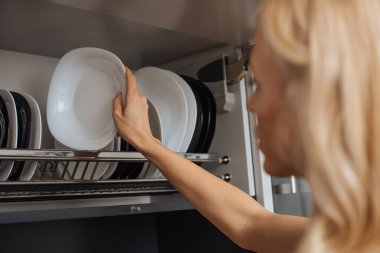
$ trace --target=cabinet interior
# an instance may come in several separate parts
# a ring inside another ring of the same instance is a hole
[[[135,70],[145,66],[157,66],[194,77],[194,71],[216,59],[227,57],[234,61],[239,57],[240,47],[253,39],[250,33],[255,25],[254,13],[260,1],[242,0],[232,2],[227,0],[197,1],[175,0],[113,1],[29,0],[0,0],[0,82],[1,88],[28,93],[37,99],[41,109],[44,133],[41,147],[53,148],[53,140],[46,123],[46,99],[51,77],[59,58],[72,49],[83,47],[96,47],[105,49],[114,53],[127,65]],[[224,79],[220,83],[207,83],[218,101],[223,101],[227,93],[232,100],[228,111],[219,111],[215,136],[209,152],[229,156],[231,161],[225,165],[204,166],[211,172],[220,178],[229,173],[231,177],[230,182],[252,196],[256,195],[255,175],[254,168],[261,171],[255,135],[251,130],[255,120],[249,117],[245,104],[250,88],[249,79],[227,86]],[[187,209],[192,207],[177,194],[171,192],[161,196],[148,196],[89,200],[71,201],[56,201],[24,202],[17,205],[6,203],[0,203],[4,209],[0,213],[0,222],[21,221],[26,213],[35,212],[26,220],[38,220],[68,217],[93,217],[98,215],[100,210],[105,214],[115,215],[122,213],[133,214],[134,205],[143,206],[142,212],[152,212]],[[74,207],[78,211],[73,215],[69,210]],[[225,85],[220,88],[214,88],[218,85]]]

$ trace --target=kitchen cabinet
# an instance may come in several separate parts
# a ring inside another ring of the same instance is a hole
[[[273,211],[273,198],[271,178],[263,172],[256,138],[252,128],[255,124],[255,118],[249,114],[245,106],[247,98],[253,89],[249,75],[234,84],[227,84],[227,66],[238,61],[242,56],[245,46],[253,42],[253,33],[256,22],[256,12],[260,1],[250,0],[195,0],[143,0],[111,0],[77,0],[0,0],[0,88],[29,93],[35,97],[41,108],[44,129],[42,143],[43,149],[53,149],[53,140],[46,123],[46,101],[49,84],[57,62],[67,52],[78,47],[98,47],[113,52],[127,65],[134,69],[150,66],[155,66],[197,78],[198,71],[214,62],[221,77],[206,83],[214,95],[218,107],[216,132],[209,153],[218,158],[228,157],[228,164],[204,163],[205,169],[233,184],[254,197],[268,209]],[[163,224],[184,217],[201,220],[196,212],[191,211],[192,207],[164,180],[143,181],[145,190],[137,193],[133,182],[120,182],[131,185],[132,190],[116,196],[114,191],[103,196],[87,194],[78,196],[78,192],[58,197],[55,183],[37,182],[36,187],[44,187],[52,194],[48,197],[39,195],[33,184],[12,182],[0,182],[0,222],[7,234],[0,238],[10,238],[9,234],[17,234],[21,231],[29,231],[22,238],[32,245],[40,225],[42,235],[63,225],[62,233],[48,240],[43,248],[49,251],[51,244],[59,244],[59,239],[75,231],[79,232],[66,242],[77,246],[82,245],[79,241],[88,237],[95,242],[102,231],[97,231],[91,224],[97,224],[101,227],[108,222],[116,225],[120,219],[122,225],[115,227],[116,238],[122,238],[119,233],[125,233],[137,242],[141,242],[140,236],[144,236],[156,249],[148,249],[149,245],[142,243],[141,252],[154,252],[161,247],[162,252],[169,252],[166,243],[170,241]],[[169,191],[153,191],[145,188],[163,183]],[[225,242],[225,238],[217,234],[215,242]],[[98,252],[93,248],[84,247],[82,252]],[[85,181],[87,189],[93,190],[94,184]],[[14,194],[21,190],[25,195],[24,199]],[[115,252],[122,247],[120,242],[115,244]],[[91,230],[74,229],[88,225]],[[137,252],[135,246],[132,242],[130,252]],[[200,226],[210,226],[203,219]],[[231,252],[241,252],[239,250],[231,246]],[[16,248],[8,245],[8,253]],[[75,251],[69,244],[65,250]],[[102,182],[106,184],[111,188],[112,182]],[[198,230],[199,236],[208,236]],[[219,234],[213,228],[210,233]],[[131,224],[132,229],[123,229]],[[160,247],[158,240],[162,234]],[[205,155],[206,160],[212,156]],[[4,156],[0,149],[0,156]],[[102,236],[108,239],[113,237]]]

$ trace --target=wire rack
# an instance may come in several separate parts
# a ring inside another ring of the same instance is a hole
[[[176,192],[172,185],[164,178],[114,179],[105,178],[98,176],[98,172],[104,167],[103,164],[111,164],[135,162],[149,162],[141,153],[135,152],[112,152],[57,150],[52,150],[48,149],[42,150],[0,149],[0,161],[24,162],[35,163],[36,168],[30,180],[26,181],[17,180],[0,182],[0,201],[18,201],[27,200],[88,198],[147,194],[164,194]],[[199,154],[177,153],[181,156],[191,161],[198,163],[203,163],[226,164],[230,159],[226,156],[221,156],[217,154]],[[128,165],[121,169],[128,170]]]

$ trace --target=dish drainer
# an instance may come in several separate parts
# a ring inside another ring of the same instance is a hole
[[[93,179],[99,164],[103,162],[149,162],[141,153],[135,152],[109,152],[58,150],[30,150],[8,149],[0,149],[0,155],[1,160],[26,161],[37,161],[38,165],[31,181],[6,181],[0,183],[0,202],[11,201],[60,199],[87,198],[119,196],[132,196],[144,194],[150,194],[171,193],[176,192],[175,188],[165,179],[153,178],[149,179],[123,179],[119,180],[107,179]],[[217,154],[195,154],[177,153],[181,156],[193,162],[202,163],[226,164],[230,161],[228,156],[221,156]],[[84,168],[79,177],[81,179],[74,179],[79,163],[84,163]],[[87,169],[92,163],[94,165],[90,179],[84,179]],[[68,168],[69,162],[75,164],[73,173],[69,173]],[[60,174],[57,169],[59,163],[63,163],[64,169]],[[223,179],[229,181],[228,175],[224,175]]]
[[[92,217],[185,210],[193,208],[173,187],[166,179],[126,179],[88,180],[83,175],[76,180],[69,176],[65,177],[67,170],[61,174],[57,173],[57,164],[71,163],[71,168],[75,167],[72,162],[81,163],[82,173],[85,174],[88,167],[107,162],[146,162],[145,158],[138,152],[100,152],[61,150],[53,149],[32,150],[0,149],[0,160],[29,160],[38,161],[38,167],[32,180],[27,182],[15,181],[0,182],[0,223],[5,223]],[[256,119],[249,115],[246,106],[247,98],[253,87],[248,77],[232,84],[227,84],[227,77],[226,65],[235,62],[242,50],[232,47],[222,47],[210,50],[168,63],[158,67],[173,71],[179,74],[197,78],[197,73],[200,69],[207,70],[207,66],[214,67],[209,71],[218,74],[215,81],[204,82],[213,94],[217,105],[216,130],[208,154],[179,154],[192,161],[201,164],[207,171],[239,188],[255,198],[269,209],[273,209],[270,178],[262,172],[255,134],[252,130]],[[50,78],[57,60],[40,56],[0,51],[0,65],[9,71],[3,75],[0,69],[0,83],[4,84],[6,89],[23,91],[27,88],[39,103],[42,112],[46,111],[46,97]],[[38,79],[47,79],[37,83],[38,93],[18,81],[12,82],[13,72],[19,68],[18,63],[33,64],[33,68],[27,69],[21,73],[13,73],[27,80],[35,78],[35,72],[39,73]],[[54,146],[53,140],[45,125],[43,146],[49,148]]]

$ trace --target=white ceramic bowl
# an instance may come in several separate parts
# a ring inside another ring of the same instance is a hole
[[[50,85],[47,102],[47,116],[48,126],[54,138],[64,145],[71,148],[79,150],[99,150],[105,147],[112,141],[116,134],[116,130],[112,118],[112,102],[115,95],[119,92],[125,90],[125,72],[124,65],[117,56],[105,50],[96,48],[80,48],[71,51],[62,57],[55,69]]]

